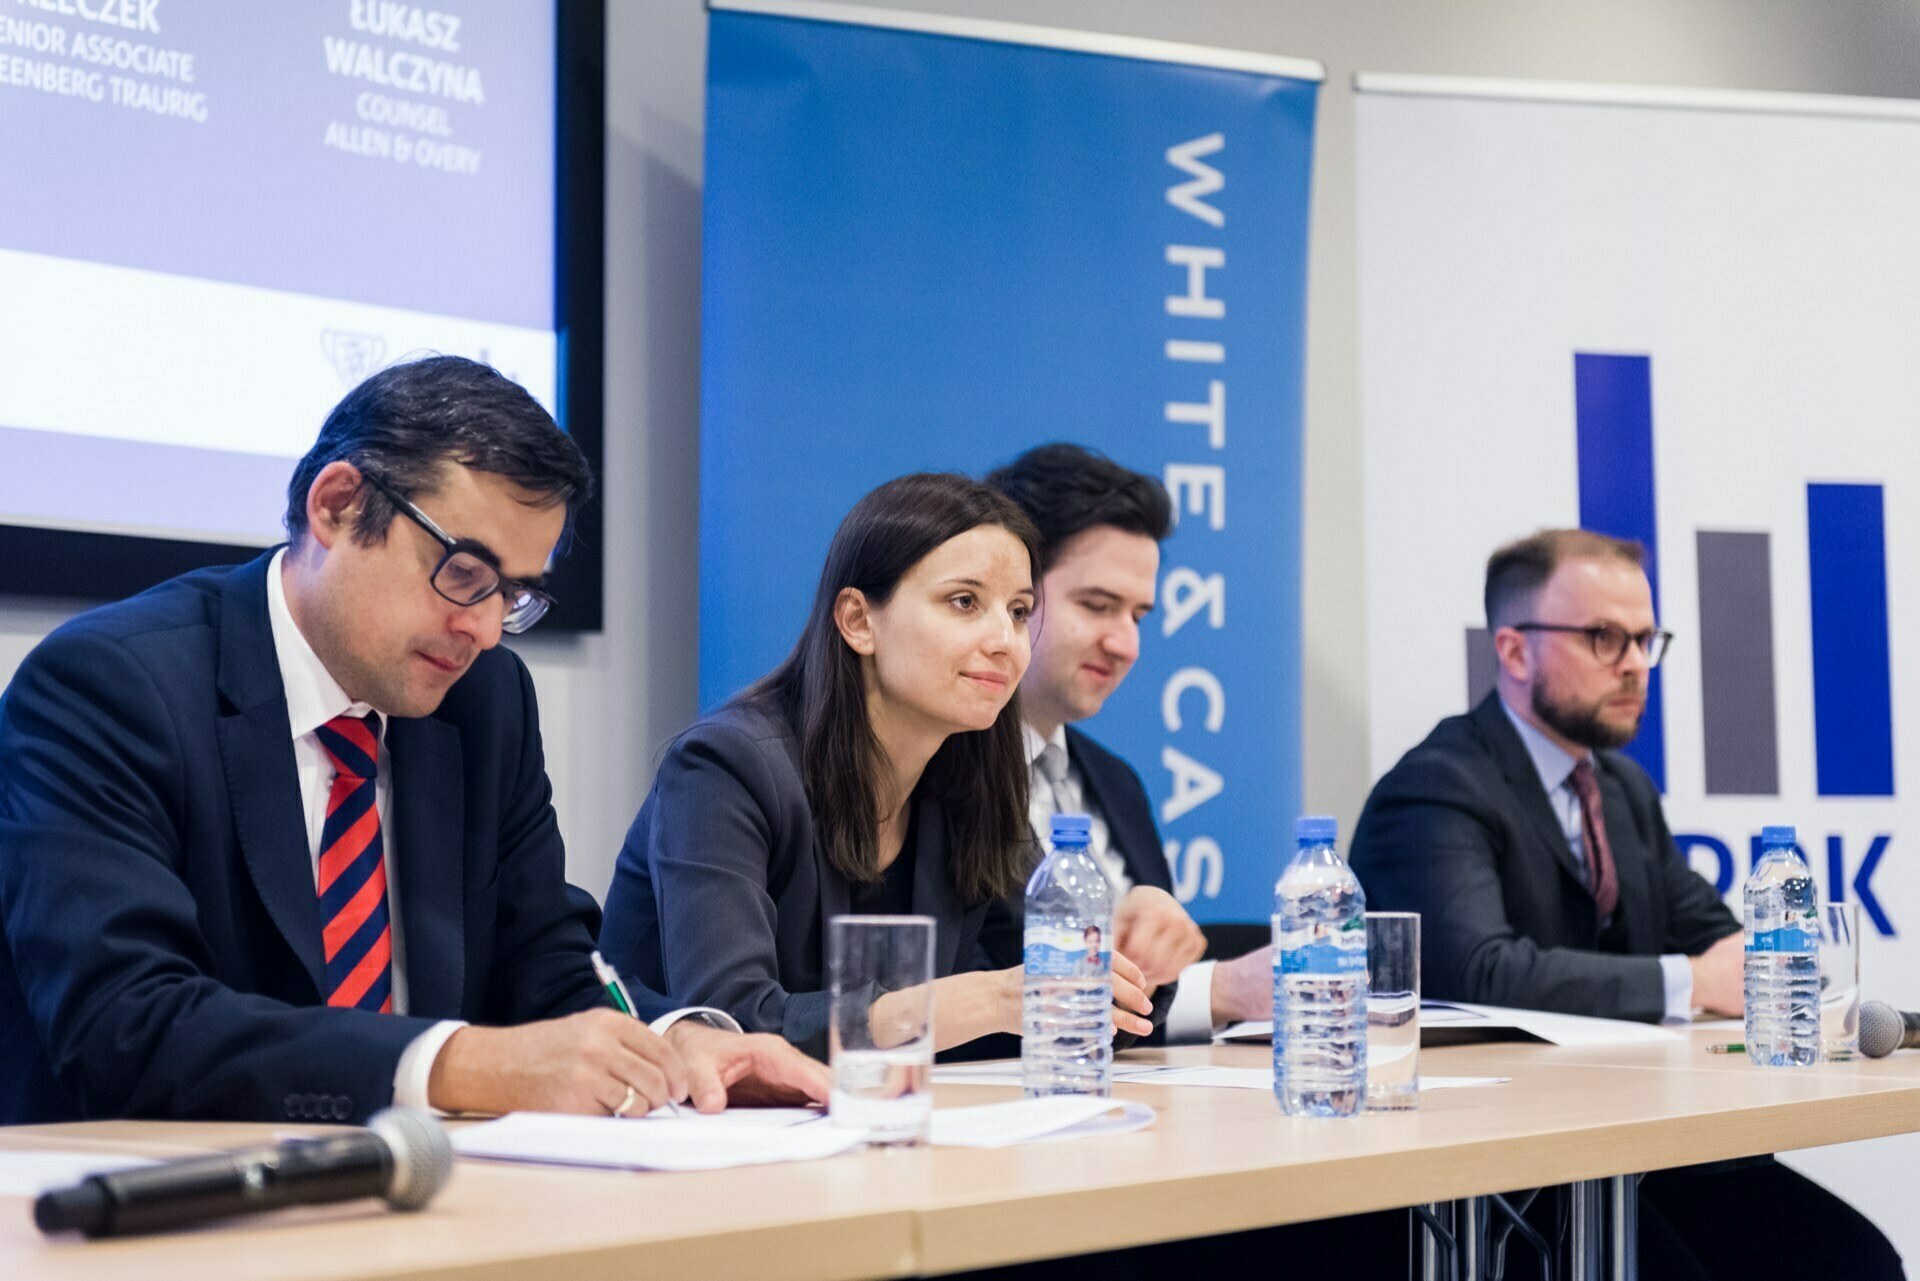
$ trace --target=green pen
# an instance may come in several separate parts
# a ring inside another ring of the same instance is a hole
[[[1708,1053],[1719,1054],[1744,1053],[1746,1048],[1744,1043],[1737,1043],[1711,1044],[1706,1047]]]
[[[635,1019],[639,1017],[632,1004],[630,996],[620,976],[604,959],[601,953],[596,950],[591,953],[591,962],[596,978],[602,985],[610,1001],[617,1010]],[[681,1116],[680,1108],[669,1098],[665,1104],[675,1117]]]

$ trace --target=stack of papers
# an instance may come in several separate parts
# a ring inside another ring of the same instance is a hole
[[[1644,1023],[1466,1003],[1422,1001],[1420,1011],[1422,1047],[1489,1041],[1541,1041],[1555,1045],[1584,1047],[1647,1043],[1669,1043],[1682,1037],[1681,1031]],[[1271,1021],[1237,1023],[1214,1036],[1215,1042],[1268,1042],[1272,1037]]]
[[[821,1159],[862,1145],[865,1134],[833,1125],[825,1112],[803,1108],[737,1109],[710,1116],[656,1112],[640,1119],[520,1113],[454,1131],[451,1142],[458,1156],[603,1168],[684,1171]],[[934,1145],[990,1148],[1037,1141],[1054,1141],[1131,1132],[1149,1126],[1157,1114],[1147,1105],[1109,1099],[1069,1096],[933,1111],[929,1137]]]

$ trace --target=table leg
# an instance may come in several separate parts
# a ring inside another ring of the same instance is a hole
[[[1455,1229],[1454,1202],[1435,1202],[1410,1211],[1420,1244],[1418,1273],[1420,1281],[1453,1281],[1457,1264],[1454,1255],[1457,1238],[1442,1237],[1441,1231],[1451,1234]]]
[[[1431,1203],[1412,1212],[1415,1230],[1420,1234],[1420,1281],[1482,1281],[1486,1274],[1489,1206],[1485,1198],[1468,1198],[1453,1202]],[[1444,1237],[1434,1230],[1435,1223],[1450,1236]]]
[[[1607,1185],[1606,1180],[1590,1180],[1569,1185],[1567,1190],[1571,1200],[1571,1255],[1569,1269],[1570,1281],[1602,1281],[1605,1238],[1604,1227]]]
[[[1638,1281],[1637,1263],[1638,1231],[1637,1216],[1638,1176],[1629,1174],[1608,1179],[1609,1221],[1611,1244],[1610,1281]]]
[[[1455,1203],[1455,1236],[1461,1262],[1460,1275],[1463,1281],[1481,1281],[1486,1276],[1488,1263],[1486,1252],[1488,1236],[1489,1206],[1485,1198],[1476,1197],[1464,1199]]]

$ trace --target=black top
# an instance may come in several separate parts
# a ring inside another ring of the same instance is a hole
[[[870,885],[854,887],[851,904],[853,913],[861,915],[912,915],[917,817],[913,811],[918,807],[910,807],[910,816],[900,852],[883,872],[881,880]]]
[[[758,706],[734,704],[693,726],[670,746],[619,857],[606,907],[600,946],[615,968],[683,1004],[707,1005],[730,1012],[749,1031],[775,1032],[824,1059],[829,1006],[826,933],[828,921],[853,909],[853,889],[818,847],[801,769],[798,736],[782,716]],[[987,905],[962,902],[948,868],[947,825],[941,799],[922,781],[912,800],[911,885],[901,887],[913,913],[935,919],[935,978],[982,967],[975,948]]]

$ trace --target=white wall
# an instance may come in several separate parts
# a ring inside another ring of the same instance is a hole
[[[1314,195],[1307,404],[1305,780],[1312,807],[1353,819],[1368,787],[1362,632],[1360,472],[1356,393],[1351,73],[1370,70],[1699,85],[1903,96],[1920,84],[1920,5],[1908,0],[1613,0],[1604,6],[1513,0],[1010,0],[893,0],[889,7],[1030,22],[1314,57],[1326,63]],[[694,714],[697,646],[696,533],[700,197],[705,15],[697,0],[609,0],[606,524],[607,630],[597,637],[532,636],[517,643],[536,671],[552,775],[575,880],[604,894],[620,839],[648,784],[659,748]],[[0,599],[0,678],[74,606]]]

